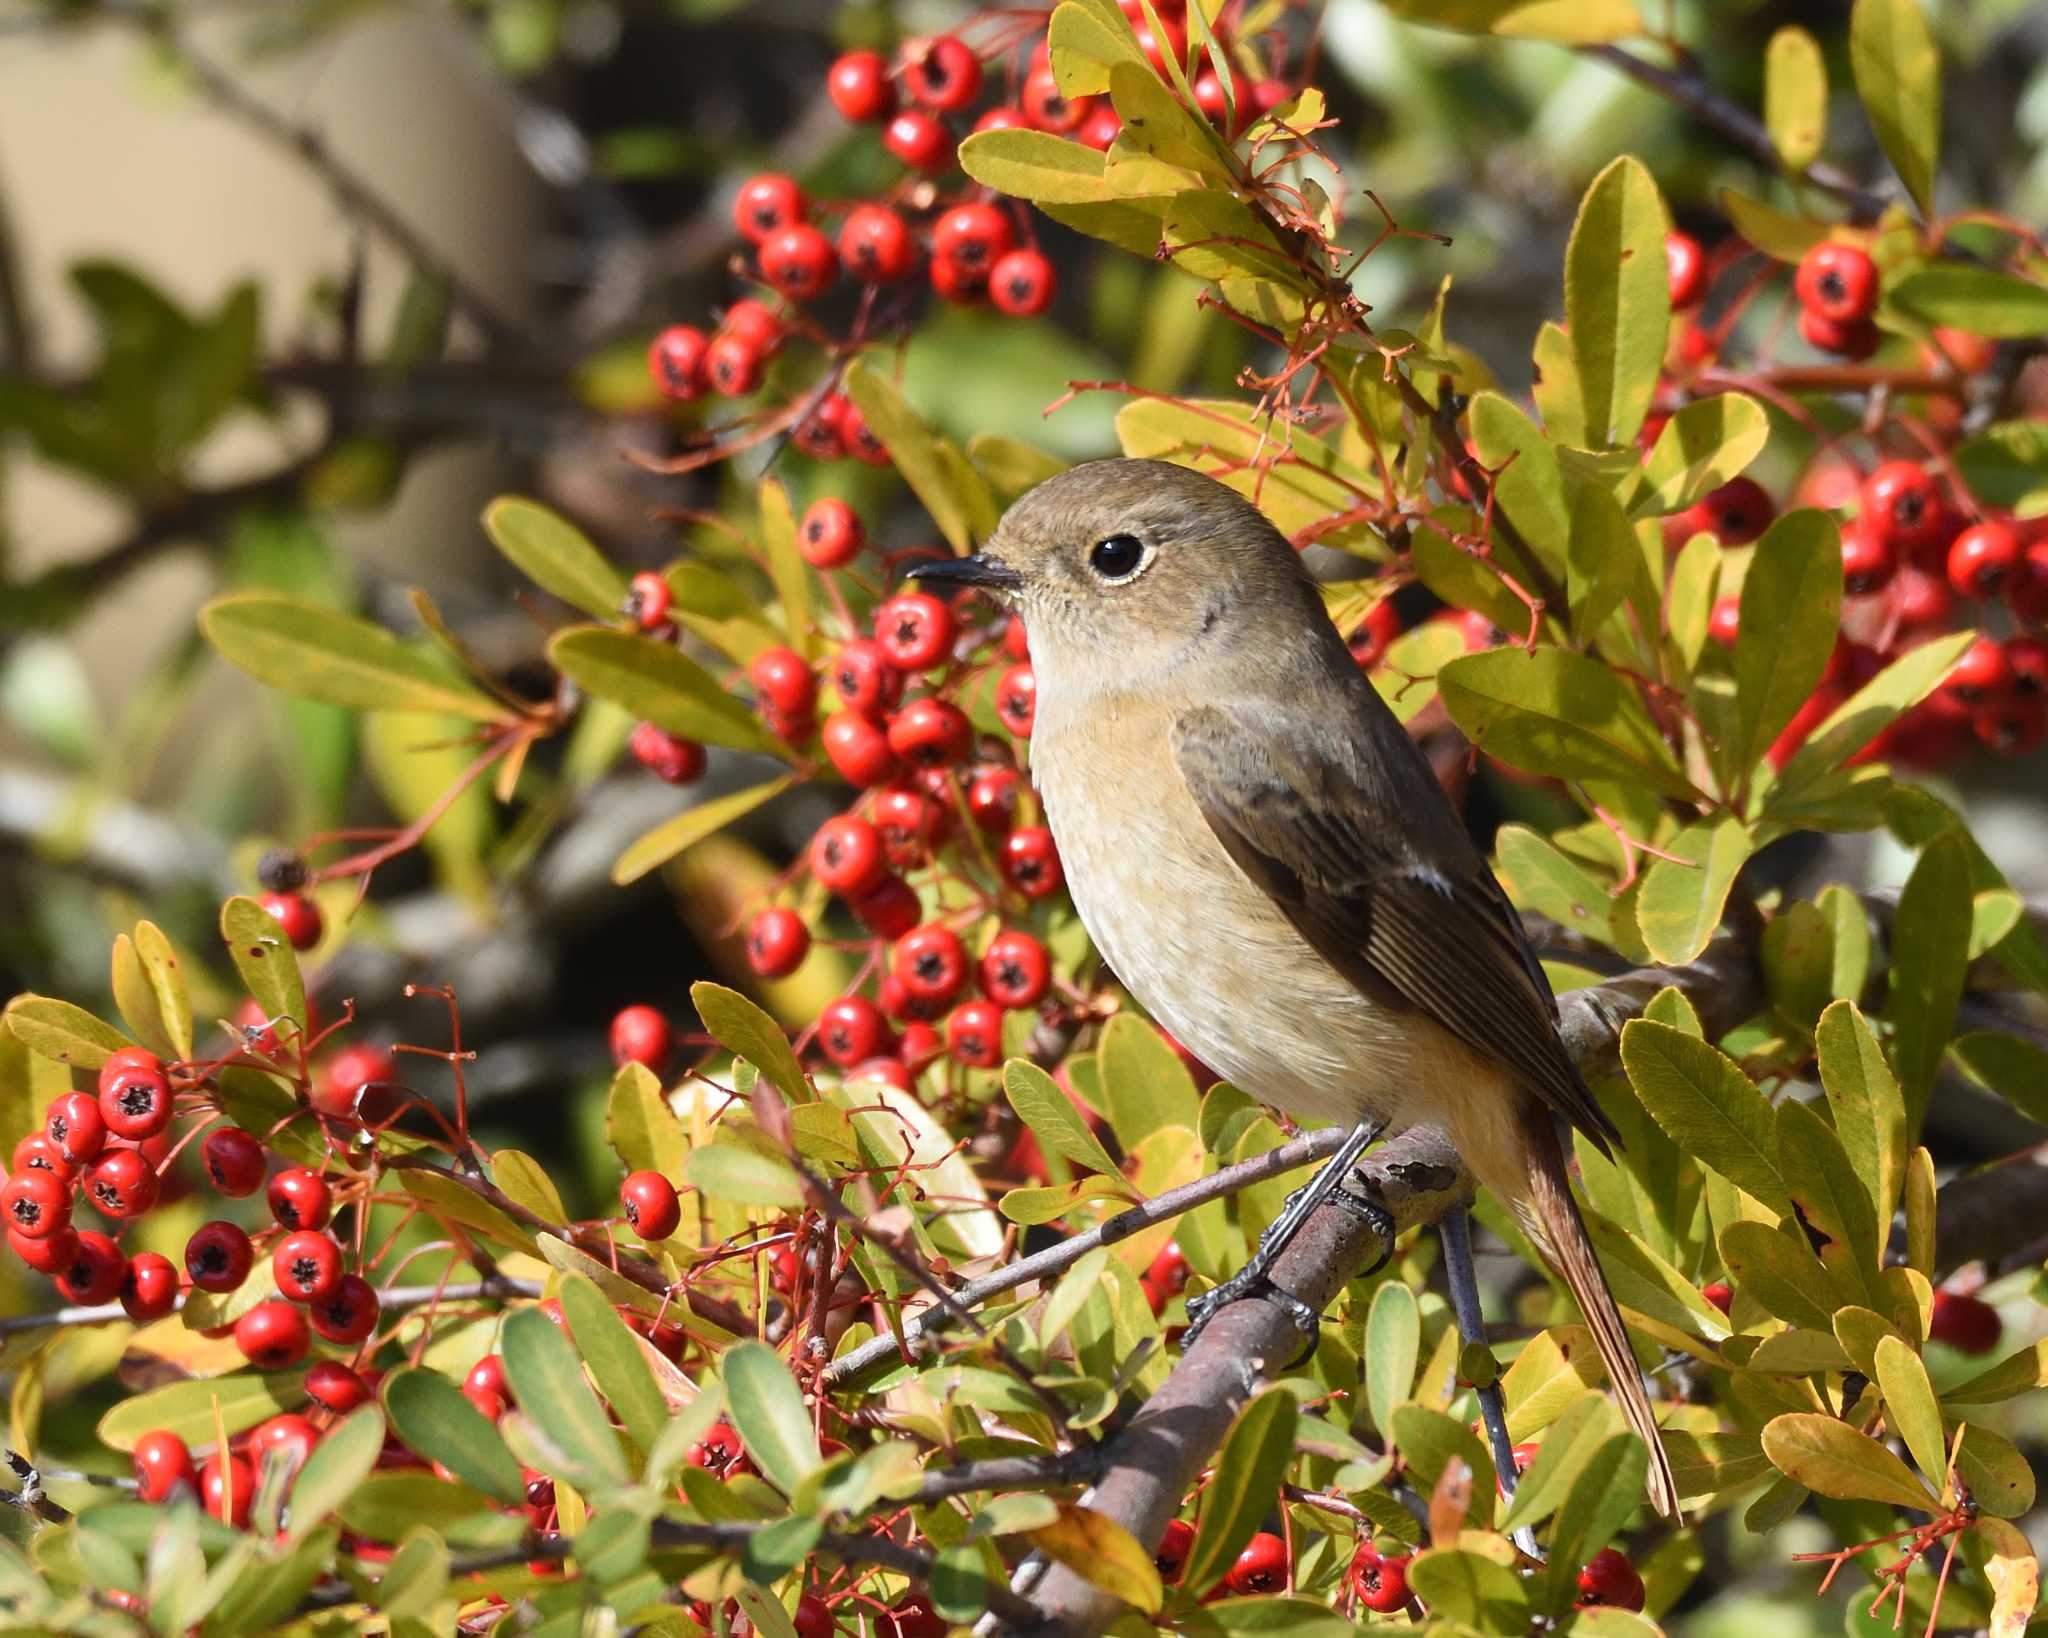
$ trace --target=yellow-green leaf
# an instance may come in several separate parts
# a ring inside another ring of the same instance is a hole
[[[784,775],[772,780],[695,804],[643,833],[625,848],[611,867],[613,883],[626,886],[783,793],[795,782],[795,775]]]
[[[1934,1490],[1946,1492],[1948,1460],[1942,1412],[1923,1361],[1912,1347],[1897,1337],[1885,1336],[1876,1343],[1877,1382],[1885,1402],[1890,1426],[1900,1436],[1923,1476]]]
[[[254,998],[266,1019],[273,1021],[289,1017],[303,1030],[307,1021],[304,987],[295,951],[277,918],[269,914],[256,899],[236,895],[224,902],[220,916],[220,931],[231,958],[250,995]]]
[[[1298,1410],[1294,1397],[1283,1389],[1270,1388],[1251,1399],[1238,1414],[1218,1455],[1195,1538],[1183,1566],[1182,1585],[1191,1593],[1203,1592],[1229,1568],[1272,1508],[1293,1452]]]
[[[704,743],[786,757],[788,748],[761,724],[750,707],[724,688],[713,675],[672,646],[639,633],[582,625],[559,632],[548,643],[549,661],[579,686],[676,735]]]
[[[793,1104],[810,1103],[814,1095],[785,1033],[772,1017],[737,991],[704,980],[691,985],[691,1001],[707,1031],[722,1047],[753,1064]]]
[[[1803,508],[1778,517],[1757,542],[1742,591],[1734,665],[1740,728],[1725,765],[1738,773],[1751,767],[1766,751],[1812,693],[1830,660],[1839,624],[1842,586],[1839,528],[1825,512]]]
[[[1791,172],[1802,172],[1818,157],[1825,139],[1828,93],[1826,66],[1818,42],[1802,28],[1787,25],[1776,30],[1767,47],[1764,65],[1764,120],[1782,164]]]
[[[87,1070],[98,1069],[112,1053],[134,1045],[123,1033],[69,1002],[33,994],[22,994],[11,1000],[1,1016],[15,1037],[40,1056]]]
[[[1633,439],[1649,407],[1665,352],[1670,310],[1664,241],[1671,224],[1660,191],[1646,166],[1631,156],[1622,156],[1595,177],[1582,203],[1566,250],[1565,291],[1567,320],[1592,442],[1601,447],[1621,446]]]
[[[1082,1576],[1085,1580],[1147,1615],[1157,1612],[1163,1601],[1163,1587],[1152,1557],[1121,1524],[1104,1513],[1060,1499],[1057,1520],[1027,1533],[1034,1547]]]
[[[1940,58],[1919,0],[1856,0],[1850,19],[1849,42],[1851,68],[1857,91],[1883,150],[1924,215],[1931,212],[1940,131],[1942,94]]]
[[[572,522],[538,502],[514,495],[493,500],[483,511],[483,528],[498,550],[542,589],[601,621],[619,618],[628,588],[627,579]]]
[[[1776,1211],[1790,1213],[1791,1203],[1778,1167],[1773,1113],[1768,1102],[1736,1063],[1712,1045],[1676,1028],[1639,1018],[1625,1025],[1621,1043],[1622,1062],[1646,1110],[1686,1155],[1691,1154]]]
[[[1726,813],[1717,819],[1699,821],[1680,832],[1648,866],[1636,902],[1637,923],[1649,952],[1659,962],[1676,965],[1693,960],[1705,948],[1719,926],[1729,892],[1754,846],[1750,833],[1740,820]]]
[[[1075,1105],[1043,1069],[1026,1059],[1013,1057],[1005,1064],[1002,1075],[1004,1092],[1013,1108],[1041,1144],[1088,1171],[1118,1177],[1118,1168],[1086,1123]]]
[[[1932,1513],[1939,1509],[1935,1498],[1901,1461],[1877,1441],[1830,1416],[1812,1413],[1789,1413],[1775,1418],[1762,1430],[1763,1449],[1780,1471],[1809,1489],[1838,1500],[1870,1501]]]

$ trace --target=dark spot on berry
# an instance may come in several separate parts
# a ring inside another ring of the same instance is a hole
[[[146,1083],[136,1083],[123,1088],[117,1100],[119,1106],[123,1113],[132,1116],[146,1116],[152,1110],[155,1100],[153,1092]]]
[[[289,1272],[293,1284],[303,1291],[314,1288],[319,1282],[320,1269],[316,1260],[310,1257],[300,1257],[292,1262]]]
[[[202,1248],[199,1258],[199,1272],[210,1276],[224,1273],[229,1266],[229,1259],[222,1248],[210,1244]]]
[[[25,1198],[15,1200],[13,1207],[13,1214],[17,1222],[25,1226],[33,1226],[39,1221],[42,1214],[41,1209],[35,1202]]]
[[[120,1191],[113,1183],[102,1181],[92,1185],[91,1192],[97,1204],[103,1209],[111,1213],[118,1209],[120,1202]]]

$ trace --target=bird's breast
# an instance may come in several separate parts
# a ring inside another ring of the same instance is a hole
[[[1210,1067],[1237,1086],[1311,1126],[1371,1118],[1407,1125],[1434,1067],[1423,1038],[1431,1026],[1368,999],[1319,956],[1268,896],[1228,856],[1196,804],[1171,752],[1172,710],[1141,702],[1072,716],[1041,706],[1032,741],[1032,766],[1075,905],[1101,955],[1140,1004]]]

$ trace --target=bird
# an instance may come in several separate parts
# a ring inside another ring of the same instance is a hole
[[[1022,616],[1037,688],[1029,765],[1077,912],[1101,956],[1135,1000],[1212,1070],[1302,1126],[1351,1125],[1354,1136],[1328,1170],[1337,1183],[1371,1139],[1423,1124],[1439,1129],[1564,1281],[1586,1319],[1626,1421],[1649,1449],[1648,1492],[1659,1512],[1677,1517],[1677,1489],[1627,1333],[1572,1193],[1561,1129],[1574,1128],[1605,1154],[1621,1143],[1559,1036],[1556,999],[1511,905],[1422,753],[1348,651],[1300,554],[1252,501],[1213,477],[1170,462],[1110,458],[1072,466],[1017,498],[975,553],[919,563],[911,572],[930,584],[976,587]]]

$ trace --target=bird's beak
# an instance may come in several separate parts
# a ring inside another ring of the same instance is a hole
[[[1022,578],[1016,570],[984,552],[966,556],[922,562],[912,565],[908,571],[912,578],[942,584],[974,587],[998,592],[1015,591],[1022,586]]]

